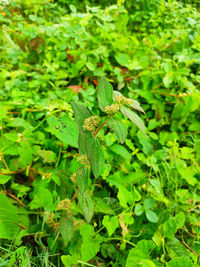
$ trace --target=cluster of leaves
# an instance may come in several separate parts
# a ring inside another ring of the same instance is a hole
[[[8,2],[0,1],[0,21],[2,26],[0,32],[0,133],[0,210],[1,266],[151,266],[198,266],[200,251],[199,211],[200,205],[200,111],[200,96],[199,92],[200,72],[200,17],[196,1],[156,0],[141,0],[96,1],[61,0],[57,1],[37,0],[16,0]]]

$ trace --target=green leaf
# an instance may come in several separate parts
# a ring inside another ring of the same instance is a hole
[[[145,267],[149,266],[156,267],[156,266],[150,259],[150,250],[154,249],[155,248],[155,244],[150,240],[142,240],[138,242],[136,247],[131,249],[128,256],[126,263],[126,267],[141,266]],[[147,260],[149,261],[146,261]]]
[[[42,157],[44,161],[45,162],[46,162],[50,163],[55,161],[55,157],[56,155],[53,151],[47,150],[42,149],[44,150],[39,150],[37,151],[38,155]]]
[[[101,77],[98,81],[97,96],[99,106],[102,111],[105,111],[105,107],[111,105],[113,101],[113,90],[112,85],[104,78],[106,77]]]
[[[143,206],[139,204],[136,204],[135,207],[134,211],[137,216],[139,216],[143,214],[144,210]]]
[[[63,255],[61,256],[61,260],[65,267],[70,267],[74,265],[77,265],[78,264],[79,256],[80,255],[74,254],[72,256],[70,255]]]
[[[73,228],[73,219],[71,215],[67,214],[62,214],[60,220],[60,227],[61,235],[63,239],[64,245],[67,246],[67,245],[72,238],[74,233],[73,230],[74,226]]]
[[[124,147],[120,145],[116,144],[115,144],[111,146],[110,149],[111,150],[115,153],[119,155],[125,159],[127,160],[131,160],[132,157],[128,150]]]
[[[81,133],[86,133],[88,132],[84,130],[83,126],[85,119],[86,119],[91,116],[90,112],[88,110],[84,105],[77,102],[73,102],[71,103],[75,119],[75,121]]]
[[[147,212],[150,208],[151,210],[155,204],[155,200],[151,199],[145,199],[144,204],[144,208]]]
[[[83,213],[85,219],[87,223],[91,223],[90,222],[93,216],[94,210],[93,202],[91,197],[90,196],[87,192],[84,192],[82,195],[79,191],[78,196],[78,198],[79,204]]]
[[[170,239],[174,239],[174,234],[176,233],[177,229],[176,221],[174,217],[170,216],[170,218],[164,222],[163,227],[164,237],[166,237]]]
[[[137,114],[128,108],[124,106],[122,106],[120,110],[121,110],[122,114],[127,117],[140,129],[143,134],[146,134],[146,130],[145,126],[143,122]]]
[[[105,120],[106,125],[115,133],[117,137],[120,142],[120,143],[124,143],[125,140],[127,135],[127,130],[123,123],[118,119],[110,117],[107,117]]]
[[[88,186],[88,168],[84,167],[86,166],[81,166],[78,170],[76,174],[76,177],[78,185],[79,192],[82,194],[85,192]]]
[[[53,205],[53,198],[51,192],[47,189],[41,186],[41,188],[38,183],[38,187],[34,190],[33,200],[29,203],[31,209],[43,208],[47,210],[51,210],[51,209]]]
[[[124,66],[128,68],[129,68],[129,63],[130,59],[128,55],[123,53],[117,53],[119,54],[115,55],[115,58],[118,63],[122,66]]]
[[[169,262],[167,262],[166,267],[184,267],[182,266],[187,267],[192,267],[193,265],[192,260],[191,262],[190,258],[183,256],[179,257],[177,257],[173,259]]]
[[[74,147],[78,147],[78,129],[73,119],[72,119],[66,115],[65,115],[61,117],[60,118],[52,116],[47,119],[48,125],[49,123],[49,128],[50,132],[56,136],[59,140],[65,144],[68,144]]]
[[[158,217],[156,213],[150,210],[149,210],[145,211],[145,213],[147,218],[150,222],[157,223],[158,221]]]
[[[185,220],[185,214],[183,212],[179,212],[179,213],[175,215],[175,217],[177,228],[178,229],[184,226]]]
[[[168,73],[164,76],[163,81],[163,82],[166,88],[168,88],[173,81],[173,73]]]
[[[93,173],[95,177],[98,177],[100,174],[102,170],[105,163],[104,160],[104,155],[100,144],[98,138],[97,140],[94,136],[90,136],[85,140],[86,144],[86,148],[85,146],[87,156],[91,166],[92,170]]]
[[[9,200],[4,194],[0,194],[0,234],[0,238],[9,239],[13,239],[17,234],[19,230],[19,218],[17,212],[17,208],[13,205],[11,204]]]
[[[120,205],[123,207],[127,207],[127,203],[129,203],[131,205],[133,202],[133,194],[129,191],[123,186],[121,185],[119,188],[119,190],[117,196],[120,202]]]
[[[4,184],[8,182],[12,177],[13,176],[7,175],[1,175],[0,173],[0,184]]]
[[[32,149],[31,145],[27,142],[28,143],[24,142],[20,142],[20,148],[19,146],[18,150],[20,157],[20,164],[21,168],[24,168],[32,162]]]
[[[102,223],[106,228],[108,232],[109,237],[113,234],[118,227],[119,226],[119,222],[117,218],[115,217],[111,217],[107,215],[105,215],[103,220]]]
[[[102,241],[103,240],[99,234],[95,234],[94,231],[93,227],[90,225],[84,224],[81,229],[80,231],[83,241],[81,248],[82,261],[86,262],[93,258],[98,252],[100,249],[100,244]]]

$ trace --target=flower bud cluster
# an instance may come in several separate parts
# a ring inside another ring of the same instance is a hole
[[[117,104],[113,104],[109,106],[106,106],[105,108],[105,112],[109,115],[111,116],[115,114],[119,111],[119,105]]]
[[[115,102],[118,104],[129,105],[132,103],[132,100],[123,96],[116,96],[115,98]]]
[[[66,198],[66,199],[60,201],[58,205],[58,210],[69,210],[70,209],[71,201],[70,200]]]
[[[89,162],[86,154],[84,155],[80,155],[77,157],[77,161],[79,162],[83,165],[89,166]]]
[[[88,118],[84,121],[83,129],[84,128],[86,130],[93,132],[99,124],[100,122],[100,118],[97,116],[92,116]]]

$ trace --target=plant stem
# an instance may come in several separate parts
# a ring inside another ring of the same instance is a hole
[[[94,134],[94,137],[96,137],[98,133],[103,127],[105,124],[105,119],[104,121],[99,127]]]

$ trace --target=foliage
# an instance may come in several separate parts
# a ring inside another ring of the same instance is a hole
[[[199,215],[200,191],[200,96],[199,92],[200,72],[200,18],[198,1],[154,0],[83,1],[69,0],[50,1],[44,0],[0,1],[0,20],[2,26],[0,32],[0,81],[0,182],[1,186],[0,199],[0,210],[1,266],[153,266],[198,266],[200,251]]]

